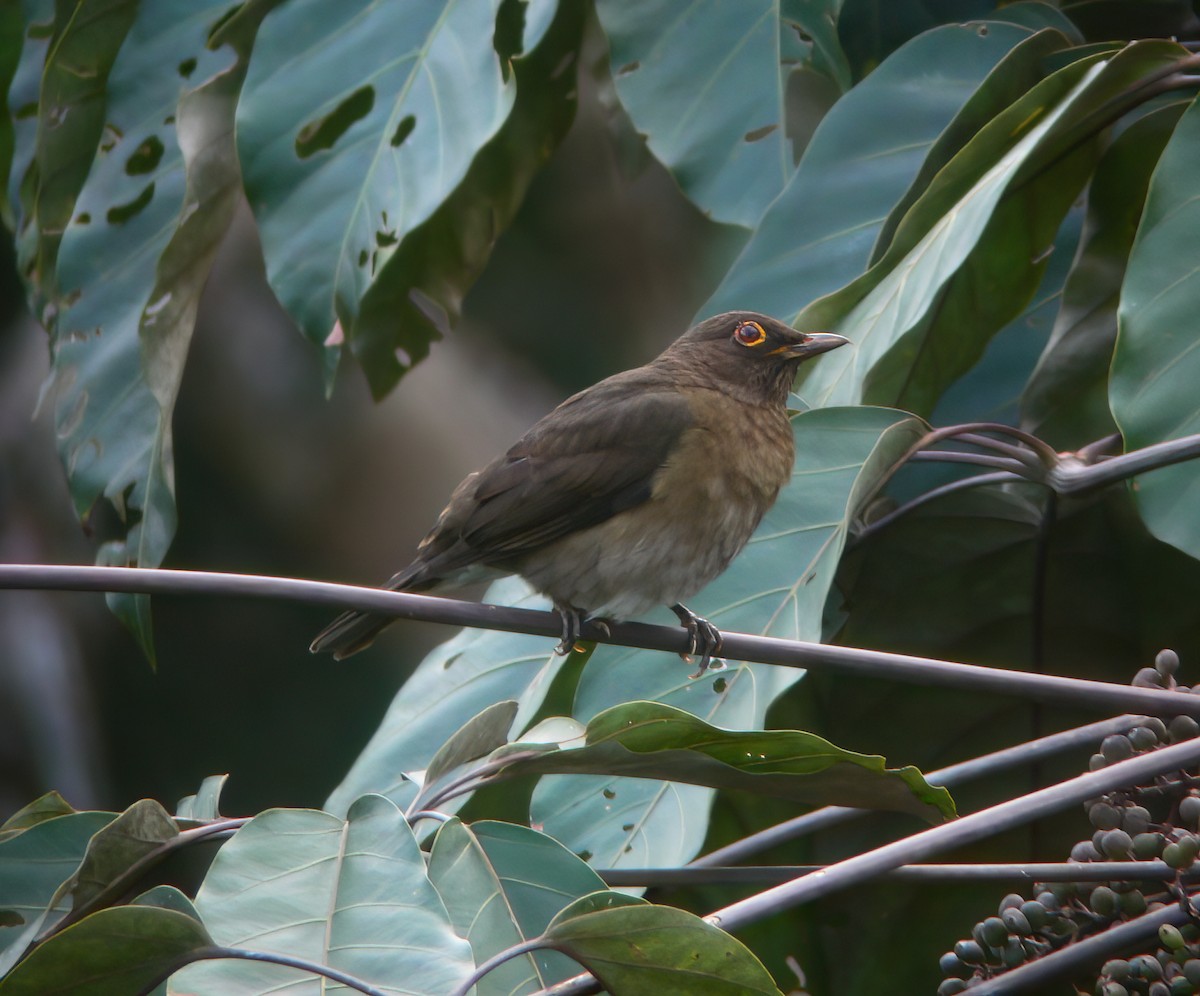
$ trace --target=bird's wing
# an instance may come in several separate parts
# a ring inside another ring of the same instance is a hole
[[[450,571],[469,563],[504,564],[575,531],[591,526],[650,498],[654,478],[694,419],[686,397],[676,390],[620,375],[574,396],[533,427],[505,455],[462,484],[423,547],[422,558],[433,572]]]

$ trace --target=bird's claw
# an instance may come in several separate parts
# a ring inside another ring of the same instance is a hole
[[[561,638],[554,651],[555,655],[566,656],[573,651],[578,641],[583,619],[582,613],[572,606],[556,603],[554,607],[561,619],[562,623]]]
[[[680,603],[670,607],[686,628],[689,636],[688,650],[680,656],[690,664],[694,655],[698,655],[700,659],[698,670],[689,677],[698,678],[710,669],[719,670],[725,668],[725,662],[718,657],[723,645],[723,637],[719,629],[708,620],[695,614]]]

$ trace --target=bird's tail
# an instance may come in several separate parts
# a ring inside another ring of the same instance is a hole
[[[395,621],[393,617],[355,610],[343,612],[317,634],[310,645],[310,653],[332,653],[336,660],[342,660],[368,647],[383,629]],[[423,591],[434,585],[437,579],[422,579],[423,569],[415,564],[390,578],[384,587],[391,590]]]

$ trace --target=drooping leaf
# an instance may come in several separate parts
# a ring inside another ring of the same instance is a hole
[[[99,114],[88,134],[71,134],[71,148],[38,146],[35,218],[44,233],[32,279],[45,303],[40,316],[52,333],[53,389],[58,443],[78,515],[86,516],[102,496],[116,509],[122,533],[103,548],[98,559],[104,564],[158,566],[174,534],[175,522],[171,420],[201,289],[240,192],[230,124],[243,70],[238,55],[247,49],[264,4],[252,5],[225,37],[234,47],[209,48],[209,33],[231,6],[228,0],[207,0],[181,11],[166,4],[127,4],[128,32],[110,67],[87,68],[87,104],[63,106],[47,81],[42,87],[42,117],[56,113],[81,118],[80,127]],[[153,660],[147,597],[110,594],[109,601]],[[48,64],[67,75],[85,71],[66,50],[73,26],[56,46]],[[67,192],[54,165],[63,156],[84,167],[87,181]],[[73,24],[87,23],[81,47],[94,49],[93,26],[82,5]]]
[[[47,820],[76,812],[57,791],[51,791],[23,807],[7,819],[0,827],[0,841]]]
[[[1062,450],[1075,449],[1117,430],[1108,406],[1108,373],[1117,332],[1117,312],[1121,283],[1153,170],[1184,106],[1179,103],[1153,110],[1129,126],[1115,140],[1098,163],[1087,194],[1087,219],[1079,249],[1064,287],[1062,304],[1050,338],[1022,398],[1022,427]]]
[[[72,914],[100,898],[114,881],[139,859],[149,854],[177,836],[179,831],[174,821],[158,802],[146,799],[135,803],[93,836],[74,879],[72,890]]]
[[[335,967],[384,988],[441,996],[465,979],[473,968],[469,945],[454,933],[443,903],[427,878],[423,858],[403,816],[392,802],[377,796],[365,796],[351,805],[346,821],[314,810],[269,810],[247,823],[220,849],[194,901],[214,940],[220,945],[288,954]],[[216,961],[193,965],[171,977],[169,993],[256,993],[289,982],[298,991],[322,992],[325,984],[315,978],[297,984],[295,970],[251,962]]]
[[[672,172],[684,193],[713,220],[753,228],[767,205],[783,188],[794,168],[785,132],[784,79],[780,48],[782,27],[778,0],[754,0],[733,5],[706,0],[683,7],[668,0],[632,4],[616,0],[600,0],[595,8],[609,44],[611,69],[619,99],[655,157]]]
[[[1200,269],[1196,261],[1196,235],[1200,221],[1200,199],[1194,165],[1200,150],[1200,101],[1193,101],[1180,119],[1152,175],[1144,209],[1122,283],[1118,319],[1119,329],[1109,388],[1109,401],[1128,450],[1200,432],[1200,399],[1195,388],[1200,371],[1200,335],[1195,318],[1200,306]],[[1193,512],[1200,500],[1200,477],[1195,460],[1140,475],[1132,484],[1138,507],[1149,529],[1159,538],[1200,559],[1200,524]]]
[[[1134,86],[1157,78],[1177,64],[1181,48],[1169,42],[1145,42],[1130,46],[1111,58],[1100,55],[1072,63],[1048,77],[989,124],[949,163],[907,214],[885,256],[858,281],[806,308],[797,321],[804,327],[838,327],[856,344],[833,355],[806,377],[802,388],[818,403],[852,402],[864,399],[928,411],[946,385],[976,362],[991,334],[1019,312],[1040,281],[1048,245],[1098,153],[1097,112],[1128,96]]]
[[[445,775],[462,765],[485,756],[507,742],[509,732],[518,710],[518,703],[513,700],[506,700],[491,705],[469,720],[438,749],[425,772],[425,785],[432,785]]]
[[[932,822],[954,816],[954,806],[946,790],[928,785],[915,768],[887,769],[884,758],[845,751],[820,737],[796,730],[734,731],[713,727],[685,711],[653,702],[631,702],[602,711],[589,722],[583,739],[552,745],[512,744],[495,752],[495,761],[517,751],[534,750],[537,756],[516,759],[500,776],[533,773],[581,774],[599,776],[623,775],[783,797],[811,807],[831,805],[895,810],[912,813]]]
[[[682,991],[699,996],[782,996],[768,972],[749,949],[727,933],[691,913],[665,906],[637,904],[597,911],[556,921],[545,933],[546,941],[587,967],[610,993],[641,993]]]
[[[44,942],[0,982],[2,996],[48,996],[85,993],[89,996],[124,996],[145,990],[172,970],[213,945],[201,922],[183,912],[154,905],[129,905],[100,910]]]
[[[552,838],[518,825],[482,820],[468,827],[454,819],[440,827],[430,854],[429,875],[447,907],[455,930],[470,941],[477,964],[520,942],[539,935],[570,900],[604,889],[603,882],[587,865]],[[488,975],[477,987],[480,996],[533,992],[578,972],[576,966],[552,952],[536,951],[507,963]]]
[[[701,308],[701,316],[747,307],[790,321],[810,302],[848,283],[864,271],[883,221],[915,178],[927,152],[987,75],[1010,50],[1029,35],[1029,31],[1004,25],[984,33],[955,24],[919,36],[891,57],[869,77],[844,95],[823,118],[790,182],[766,212],[754,234],[710,300]]]
[[[91,837],[115,818],[116,814],[100,812],[79,812],[40,822],[13,837],[0,842],[0,907],[17,914],[22,922],[0,924],[0,977],[13,966],[30,942],[43,930],[58,923],[71,907],[69,890],[62,886],[70,881],[83,858]]]

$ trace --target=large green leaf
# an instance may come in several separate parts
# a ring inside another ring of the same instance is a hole
[[[915,768],[887,769],[884,757],[848,752],[815,735],[795,730],[735,731],[717,728],[680,709],[653,702],[631,702],[609,708],[591,719],[583,736],[555,744],[513,743],[492,755],[497,762],[510,754],[518,754],[501,775],[558,773],[632,776],[782,797],[812,807],[831,805],[894,810],[915,814],[933,823],[956,815],[948,791],[928,785]],[[532,750],[535,756],[519,756]]]
[[[314,810],[271,810],[257,816],[238,831],[218,853],[196,897],[196,908],[219,945],[286,954],[329,965],[390,991],[443,996],[469,975],[473,966],[469,945],[455,934],[441,900],[426,876],[424,859],[402,814],[388,799],[367,795],[351,805],[346,821]],[[290,982],[290,991],[322,993],[328,984],[314,977],[297,983],[295,969],[260,963],[223,961],[192,965],[171,977],[169,993],[252,994]]]
[[[793,162],[785,132],[784,81],[781,63],[781,31],[793,30],[780,24],[778,0],[753,0],[732,5],[716,0],[700,0],[682,7],[671,0],[650,0],[634,4],[618,0],[599,0],[595,8],[609,43],[611,67],[619,99],[656,158],[672,172],[684,193],[713,220],[753,228],[768,203],[779,193],[793,171]]]
[[[1040,281],[1047,253],[1062,217],[1093,166],[1099,133],[1116,103],[1132,105],[1131,91],[1173,69],[1183,50],[1171,42],[1146,42],[1131,46],[1109,59],[1100,54],[1073,63],[1053,74],[992,121],[946,166],[902,221],[884,257],[852,285],[807,307],[797,320],[804,327],[838,327],[856,344],[815,367],[803,384],[810,398],[821,403],[850,403],[864,399],[928,411],[946,385],[976,362],[991,334],[1019,312]]]
[[[101,812],[80,812],[45,820],[0,843],[0,909],[16,913],[21,919],[20,923],[0,924],[0,977],[13,965],[33,938],[62,919],[71,906],[69,891],[63,887],[73,876],[84,857],[90,838],[113,820],[116,814]]]
[[[894,411],[860,408],[809,411],[794,418],[797,453],[792,479],[750,543],[728,571],[697,596],[691,607],[724,629],[796,640],[820,640],[823,609],[845,537],[860,501],[882,474],[923,432],[923,424]],[[700,849],[707,823],[696,814],[706,811],[712,790],[696,786],[613,777],[550,775],[541,779],[534,792],[532,814],[537,824],[600,867],[672,865],[687,861]],[[670,704],[725,729],[761,729],[770,702],[803,675],[798,669],[744,663],[700,680],[689,680],[687,667],[668,654],[600,646],[580,678],[572,715],[585,722],[611,706],[636,699]]]
[[[124,534],[101,550],[102,563],[156,566],[163,558],[175,530],[171,419],[199,298],[214,253],[240,194],[230,124],[242,72],[236,57],[253,35],[256,6],[222,37],[235,47],[209,47],[213,24],[230,10],[229,0],[211,0],[183,8],[164,3],[136,5],[126,38],[101,89],[90,97],[102,115],[104,137],[74,136],[70,162],[91,165],[77,197],[69,199],[45,174],[68,149],[38,151],[37,220],[45,232],[51,207],[61,236],[43,235],[36,275],[38,293],[47,300],[41,318],[52,332],[53,390],[58,442],[77,512],[84,517],[102,496],[117,508]],[[148,599],[120,594],[109,599],[151,654]],[[43,83],[42,115],[53,112],[55,96]]]
[[[843,96],[822,120],[790,182],[766,212],[752,237],[700,314],[713,314],[736,308],[751,308],[791,320],[808,302],[835,290],[863,273],[885,218],[913,181],[929,149],[987,75],[1010,50],[1029,35],[1029,31],[1002,24],[985,33],[958,25],[937,29],[915,39]]]
[[[482,821],[468,827],[454,819],[440,827],[429,857],[429,876],[445,903],[456,931],[469,940],[477,964],[520,942],[540,935],[551,921],[571,900],[605,889],[603,882],[587,865],[550,837],[516,824]],[[539,950],[508,962],[486,977],[477,988],[479,996],[530,993],[577,972],[571,963],[552,953]]]
[[[750,950],[732,936],[691,913],[669,907],[637,904],[556,919],[544,936],[547,942],[586,966],[610,993],[685,992],[692,996],[782,996],[768,972]]]
[[[149,799],[136,802],[94,835],[89,842],[85,855],[75,875],[72,890],[72,915],[102,897],[117,878],[121,876],[139,859],[159,849],[162,844],[178,837],[178,829],[174,821],[158,802]]]
[[[1195,388],[1200,374],[1200,332],[1195,321],[1200,309],[1200,267],[1197,263],[1197,233],[1200,229],[1200,194],[1195,167],[1200,150],[1200,101],[1194,101],[1182,116],[1155,169],[1123,282],[1118,317],[1119,329],[1108,398],[1128,450],[1200,432],[1200,396]],[[1194,512],[1200,499],[1200,474],[1194,461],[1142,475],[1133,482],[1134,494],[1146,524],[1157,537],[1200,559],[1200,524]]]
[[[122,996],[145,991],[174,967],[212,945],[201,921],[183,912],[154,905],[132,905],[100,910],[47,941],[0,982],[2,996],[47,996],[77,994],[89,996]]]
[[[1123,277],[1153,169],[1185,105],[1180,102],[1157,109],[1136,121],[1117,137],[1097,165],[1087,196],[1087,219],[1079,248],[1063,290],[1062,304],[1050,338],[1022,398],[1022,427],[1046,440],[1058,450],[1075,449],[1115,431],[1107,395],[1108,373],[1117,332],[1117,309]]]
[[[249,198],[259,224],[271,285],[291,315],[313,342],[325,343],[337,324],[351,340],[377,395],[384,393],[410,365],[425,355],[446,314],[455,314],[465,285],[482,264],[499,227],[509,220],[530,178],[570,121],[577,12],[568,9],[557,20],[555,0],[540,0],[524,5],[493,0],[449,0],[413,6],[357,0],[338,4],[301,0],[284,5],[264,21],[238,112],[238,140]],[[477,171],[470,168],[482,150],[487,161]],[[549,33],[551,51],[536,51]],[[517,117],[507,132],[500,134],[511,114]],[[515,56],[534,51],[528,65]]]

